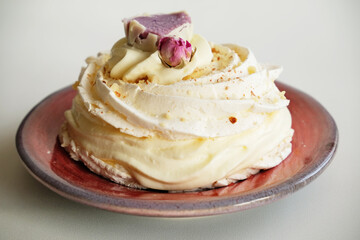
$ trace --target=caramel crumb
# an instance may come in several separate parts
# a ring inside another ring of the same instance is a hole
[[[227,86],[225,86],[225,90],[228,90],[230,88]]]
[[[235,124],[237,120],[236,118],[231,116],[230,118],[229,116],[229,121],[233,124]]]
[[[161,116],[166,119],[171,119],[171,114],[167,112],[168,113],[165,113]]]
[[[134,83],[139,84],[139,83],[149,81],[149,79],[147,75],[146,75],[142,77],[141,77],[137,79],[136,79]]]
[[[213,53],[219,53],[219,51],[214,48],[211,49]]]
[[[73,89],[76,90],[80,83],[78,82],[80,81],[76,81],[72,86]]]
[[[251,91],[251,95],[254,96],[256,96],[253,91]]]
[[[251,74],[255,73],[256,72],[256,68],[253,66],[249,66],[248,69],[248,73]]]
[[[286,99],[285,94],[287,92],[283,91],[281,92],[280,93],[280,98],[282,99]]]
[[[114,92],[117,97],[120,97],[121,95],[119,92],[115,91]]]

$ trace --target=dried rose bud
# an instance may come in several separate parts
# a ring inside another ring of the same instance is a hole
[[[191,44],[187,41],[186,41],[181,38],[168,37],[164,37],[160,39],[158,46],[160,57],[163,63],[164,63],[170,67],[181,67],[181,64],[183,64],[190,61],[192,54],[192,48]]]

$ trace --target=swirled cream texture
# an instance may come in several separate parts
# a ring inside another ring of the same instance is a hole
[[[209,43],[199,35],[194,35],[190,42],[197,49],[190,63],[181,69],[165,68],[159,59],[158,52],[145,52],[128,45],[125,39],[118,41],[114,46],[110,54],[103,53],[87,59],[87,66],[80,75],[77,85],[78,94],[74,99],[72,109],[65,113],[66,121],[60,134],[61,143],[70,153],[74,159],[81,159],[91,170],[116,182],[137,187],[178,191],[226,185],[232,182],[246,178],[260,170],[277,166],[291,151],[291,139],[293,132],[291,128],[291,117],[287,107],[289,101],[275,86],[274,81],[282,71],[282,67],[259,64],[249,49],[235,45],[220,45]]]

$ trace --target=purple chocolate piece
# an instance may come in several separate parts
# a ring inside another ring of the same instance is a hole
[[[179,12],[177,13],[167,14],[163,14],[147,16],[141,16],[130,19],[123,19],[125,30],[126,36],[129,44],[139,48],[146,51],[155,51],[157,48],[158,40],[163,37],[169,35],[174,29],[180,28],[178,36],[175,35],[173,36],[185,38],[186,41],[191,39],[186,39],[188,35],[192,35],[192,29],[189,30],[191,23],[191,18],[187,13],[183,12]]]
[[[186,23],[191,23],[191,19],[189,15],[188,15],[184,12],[180,12],[178,13],[168,14],[164,14],[148,16],[144,16],[136,17],[127,21],[127,23],[128,23],[133,20],[137,21],[146,28],[145,32],[140,35],[140,38],[146,38],[149,32],[160,36],[161,37],[166,35],[176,28]],[[128,26],[130,25],[127,25],[127,32],[128,30]]]

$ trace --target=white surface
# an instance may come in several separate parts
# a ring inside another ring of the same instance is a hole
[[[311,239],[359,239],[360,193],[359,189],[360,169],[359,127],[360,111],[360,46],[360,3],[356,1],[224,1],[125,1],[57,1],[0,1],[0,108],[1,112],[0,131],[0,239],[146,239]],[[131,216],[109,212],[86,206],[68,200],[47,189],[30,176],[22,165],[14,144],[17,127],[24,116],[33,106],[50,93],[74,82],[86,56],[111,48],[115,41],[124,35],[121,19],[144,12],[154,13],[175,11],[186,9],[192,17],[196,31],[212,41],[220,43],[225,42],[239,43],[251,47],[259,61],[283,64],[285,69],[281,80],[310,94],[322,103],[336,119],[340,133],[340,142],[337,153],[331,164],[322,175],[309,185],[292,195],[274,203],[242,212],[218,216],[190,219],[165,219]]]

